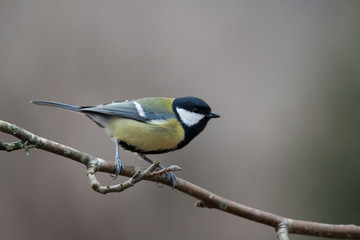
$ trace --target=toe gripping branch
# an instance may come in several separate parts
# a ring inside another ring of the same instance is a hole
[[[180,171],[182,168],[176,165],[172,165],[166,168],[160,165],[159,164],[157,168],[161,170],[152,173],[153,177],[155,175],[160,175],[164,173],[165,173],[167,180],[171,182],[172,189],[176,187],[176,176],[171,172],[176,171]],[[139,159],[143,160],[152,164],[155,162],[143,154],[139,153],[137,154],[139,158]]]

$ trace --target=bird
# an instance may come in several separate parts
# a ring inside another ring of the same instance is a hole
[[[115,145],[115,155],[116,171],[114,179],[119,175],[124,166],[124,164],[120,157],[119,146],[126,150],[137,153],[140,158],[148,162],[153,163],[153,161],[145,155],[152,154],[161,154],[180,149],[185,146],[204,130],[209,120],[213,118],[219,118],[220,115],[212,111],[209,105],[201,99],[196,97],[180,97],[176,98],[160,97],[149,97],[133,100],[129,100],[115,101],[94,106],[78,106],[59,102],[39,100],[32,100],[30,103],[60,108],[83,114],[95,122],[98,126],[102,127],[113,141]],[[171,181],[174,188],[176,185],[176,179],[174,173],[166,172],[167,176]],[[159,169],[165,168],[160,165]]]

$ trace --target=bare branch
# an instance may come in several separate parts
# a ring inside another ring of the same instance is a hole
[[[182,168],[176,165],[171,165],[171,166],[164,168],[155,172],[152,172],[152,175],[157,175],[169,172],[176,171],[180,171]]]
[[[1,140],[0,141],[0,150],[4,150],[8,152],[14,151],[22,149],[26,149],[25,150],[32,148],[34,146],[28,145],[20,140],[21,141],[17,141],[8,143]]]
[[[287,239],[289,233],[343,239],[360,239],[360,227],[353,225],[336,225],[290,219],[260,210],[252,208],[224,198],[178,177],[176,179],[177,186],[174,188],[199,200],[195,206],[206,208],[214,208],[226,212],[260,223],[273,227],[277,232],[279,239]],[[172,182],[163,174],[150,174],[157,166],[152,165],[144,171],[137,167],[129,166],[125,166],[120,174],[131,178],[122,184],[103,187],[97,180],[95,176],[95,172],[100,171],[100,172],[115,173],[116,167],[114,162],[101,159],[72,148],[46,139],[35,135],[13,124],[0,120],[0,131],[7,133],[16,137],[21,140],[21,143],[27,143],[22,147],[29,146],[34,146],[39,149],[54,153],[73,160],[83,164],[87,167],[89,179],[94,190],[102,193],[113,192],[118,192],[131,186],[142,179],[161,183],[172,187]],[[2,143],[0,150],[6,150],[6,144]]]
[[[160,164],[160,162],[156,161],[143,171],[139,170],[137,170],[133,176],[122,184],[113,185],[109,186],[102,186],[97,179],[95,175],[95,170],[94,166],[90,166],[88,169],[87,173],[92,189],[100,193],[104,194],[114,192],[121,192],[133,186],[138,182],[142,180],[147,176],[151,174],[151,172],[155,170]]]
[[[289,229],[288,224],[285,220],[285,222],[279,224],[276,228],[277,236],[279,240],[289,240]]]

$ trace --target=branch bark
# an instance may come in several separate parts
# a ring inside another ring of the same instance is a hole
[[[246,206],[222,197],[178,177],[176,179],[177,185],[174,189],[200,200],[195,205],[199,207],[213,208],[266,225],[273,227],[280,239],[288,239],[288,233],[323,237],[329,238],[354,239],[360,239],[360,227],[353,225],[337,225],[297,220],[284,217]],[[147,180],[161,183],[172,187],[172,182],[168,180],[164,174],[150,174],[156,167],[156,162],[144,171],[138,167],[130,166],[125,166],[120,174],[131,178],[123,184],[102,187],[95,177],[95,172],[105,172],[114,174],[116,170],[116,166],[114,162],[101,159],[75,149],[38,136],[13,124],[0,120],[0,131],[14,136],[21,141],[14,142],[16,146],[9,150],[9,146],[14,143],[7,143],[0,141],[0,150],[7,151],[11,151],[21,149],[29,150],[31,148],[35,148],[40,149],[68,158],[85,165],[88,170],[88,174],[91,185],[93,189],[101,193],[114,192],[119,192],[133,185],[140,180]],[[124,188],[125,184],[128,187]]]

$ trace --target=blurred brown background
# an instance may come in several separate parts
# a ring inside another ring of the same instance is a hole
[[[178,164],[184,169],[176,175],[223,196],[250,206],[292,218],[322,222],[360,224],[360,128],[360,1],[72,1],[0,0],[0,119],[14,123],[34,133],[112,161],[115,148],[103,130],[83,116],[64,111],[28,104],[29,100],[38,99],[60,101],[81,105],[91,105],[115,100],[132,99],[149,96],[197,96],[203,98],[222,118],[211,121],[206,130],[183,150],[151,157],[162,161],[163,165]],[[199,209],[193,206],[195,199],[168,188],[157,188],[154,183],[144,182],[121,194],[101,195],[90,189],[84,166],[67,159],[39,150],[32,150],[32,156],[25,156],[23,151],[10,153],[0,152],[0,239],[139,239],[143,237],[150,239],[276,239],[274,229],[214,210]],[[121,155],[126,164],[147,166],[132,154],[122,151]],[[103,183],[113,183],[107,174],[101,174]],[[293,235],[291,239],[321,239]],[[0,133],[1,139],[10,141],[14,139]]]

